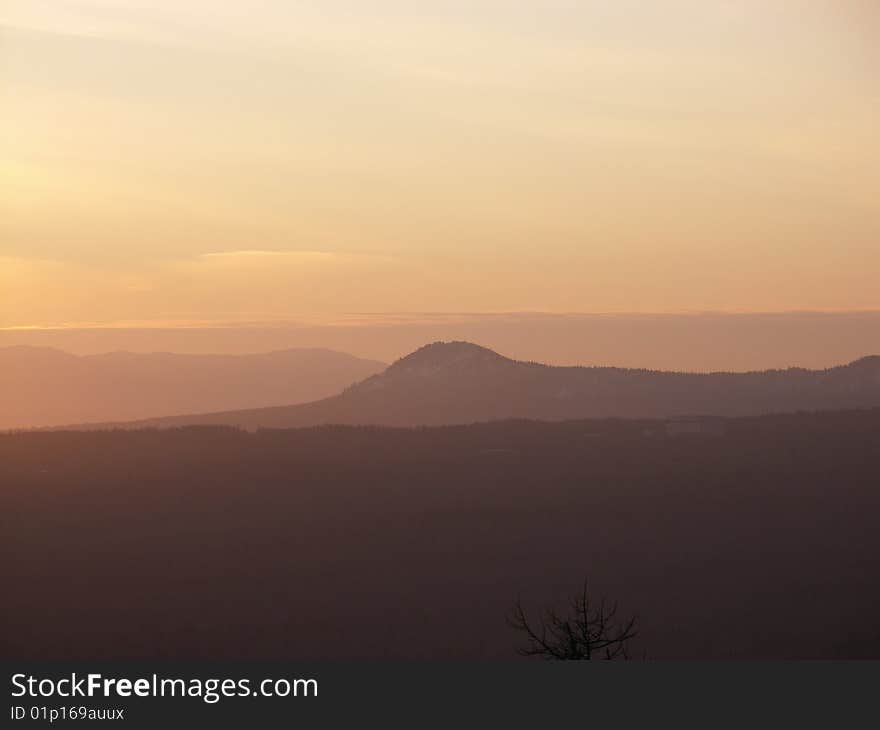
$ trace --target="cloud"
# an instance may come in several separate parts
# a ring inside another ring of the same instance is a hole
[[[203,253],[197,258],[211,260],[247,260],[276,259],[327,260],[334,258],[339,258],[349,254],[340,254],[336,252],[300,250],[290,251],[264,250],[258,249],[244,249],[238,250]]]

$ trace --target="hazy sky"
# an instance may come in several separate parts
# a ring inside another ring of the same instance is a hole
[[[350,312],[637,312],[880,309],[880,9],[874,0],[443,0],[345,0],[218,2],[214,0],[1,0],[0,25],[0,327],[96,322],[171,322],[333,317]]]

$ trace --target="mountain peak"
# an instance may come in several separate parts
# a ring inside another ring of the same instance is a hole
[[[467,370],[514,362],[489,349],[466,341],[438,341],[424,346],[395,362],[386,372],[393,374],[427,374],[445,370]]]

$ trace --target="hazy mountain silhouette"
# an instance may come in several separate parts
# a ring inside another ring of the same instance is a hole
[[[708,414],[732,416],[807,410],[829,410],[880,406],[880,356],[868,357],[841,367],[813,371],[798,368],[745,373],[683,373],[600,367],[557,367],[511,360],[491,350],[466,342],[439,342],[422,347],[381,372],[355,384],[336,396],[305,404],[154,419],[125,425],[169,427],[200,424],[226,424],[249,428],[264,427],[277,428],[325,424],[432,425],[467,423],[513,418],[552,420],[606,417],[650,418],[689,414]]]
[[[124,420],[214,410],[254,407],[315,400],[335,393],[349,385],[383,369],[386,364],[324,349],[295,349],[255,355],[195,355],[117,352],[86,356],[77,356],[49,348],[11,347],[0,349],[0,428],[47,426],[86,421]]]

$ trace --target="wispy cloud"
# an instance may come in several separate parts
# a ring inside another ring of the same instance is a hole
[[[264,258],[287,259],[320,259],[327,260],[349,255],[336,252],[307,250],[272,250],[250,249],[210,252],[200,254],[199,258],[206,259],[237,259],[246,258],[259,259]]]

